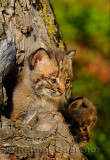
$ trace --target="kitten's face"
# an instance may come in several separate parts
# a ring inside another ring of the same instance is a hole
[[[94,116],[92,120],[89,119],[84,122],[83,121],[79,123],[78,127],[74,129],[74,133],[76,133],[75,136],[75,141],[77,141],[78,142],[80,146],[82,146],[86,144],[91,141],[91,131],[94,126],[95,126],[96,122],[96,120]],[[77,133],[77,137],[76,135]]]
[[[47,53],[45,50],[41,49],[42,50],[38,50],[34,55],[31,60],[31,69],[30,67],[31,73],[31,78],[32,86],[34,90],[35,93],[40,96],[44,96],[48,97],[52,99],[58,99],[62,96],[65,96],[65,94],[67,90],[71,85],[72,75],[73,77],[72,70],[72,57],[74,54],[74,52],[72,52],[67,55],[65,53],[61,53],[50,51]]]

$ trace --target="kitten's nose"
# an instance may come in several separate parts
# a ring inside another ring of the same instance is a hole
[[[64,94],[65,90],[59,90],[59,91],[61,95]]]

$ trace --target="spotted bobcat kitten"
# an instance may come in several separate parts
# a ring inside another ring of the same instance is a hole
[[[97,119],[97,113],[95,105],[94,105],[86,98],[80,97],[76,97],[78,98],[71,98],[71,99],[70,103],[66,109],[62,111],[63,116],[64,116],[66,121],[69,126],[70,130],[74,137],[76,142],[80,145],[78,146],[82,146],[86,144],[91,141],[91,131],[94,126],[95,126]]]
[[[21,81],[17,86],[14,91],[13,96],[13,110],[11,115],[11,119],[17,123],[28,123],[34,116],[37,112],[56,111],[58,110],[59,105],[66,97],[67,99],[71,96],[71,92],[68,93],[68,90],[70,90],[72,77],[73,77],[72,68],[72,60],[74,56],[75,52],[75,50],[70,51],[66,53],[50,50],[52,51],[46,51],[45,49],[41,48],[40,48],[29,56],[25,61],[24,70],[23,76]]]

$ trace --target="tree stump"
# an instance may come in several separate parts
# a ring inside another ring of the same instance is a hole
[[[0,115],[2,115],[3,106],[5,106],[5,102],[9,101],[12,95],[12,90],[16,82],[13,82],[13,76],[9,76],[11,75],[18,76],[23,66],[24,57],[28,56],[32,49],[31,45],[35,44],[37,50],[39,48],[52,49],[65,51],[65,45],[61,37],[53,10],[48,0],[2,0],[0,3]],[[86,157],[82,154],[78,145],[74,141],[74,137],[71,135],[62,115],[58,112],[53,113],[49,112],[47,113],[41,113],[35,116],[27,125],[17,126],[12,122],[8,119],[3,116],[1,116],[0,129],[0,160],[10,160],[27,159],[46,160],[50,159],[59,160],[75,160],[86,159]],[[16,68],[18,72],[12,72]],[[9,82],[14,83],[12,86]]]

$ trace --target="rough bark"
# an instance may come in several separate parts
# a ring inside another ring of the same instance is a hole
[[[23,64],[24,56],[28,56],[30,52],[32,44],[36,44],[36,49],[42,47],[46,49],[56,49],[65,50],[65,46],[61,38],[61,35],[58,28],[53,11],[50,4],[48,0],[0,0],[0,115],[2,114],[3,106],[7,100],[8,91],[12,89],[10,83],[6,84],[4,83],[9,82],[9,76],[11,72],[14,68],[17,68],[17,72],[21,71]],[[74,143],[74,139],[70,133],[68,128],[64,122],[62,115],[57,112],[55,113],[45,113],[37,115],[31,121],[28,125],[19,126],[15,126],[14,123],[7,119],[2,116],[1,118],[0,133],[0,160],[17,159],[58,159],[56,160],[64,159],[62,160],[72,159],[76,160],[85,159],[84,155],[80,151],[78,145]],[[8,101],[10,98],[8,95]],[[12,73],[15,74],[16,72]]]
[[[2,153],[0,158],[2,159],[2,155],[4,158],[4,155],[7,156],[7,159],[11,159],[13,155],[15,160],[18,156],[19,159],[27,158],[25,159],[33,159],[35,158],[36,160],[40,159],[41,160],[45,159],[70,160],[79,160],[86,159],[84,155],[80,152],[78,145],[74,143],[74,139],[71,134],[70,136],[69,130],[66,124],[64,123],[63,118],[60,113],[56,112],[57,113],[45,113],[37,115],[32,119],[28,125],[19,126],[15,126],[12,122],[2,117],[2,127],[0,130],[0,150]]]

